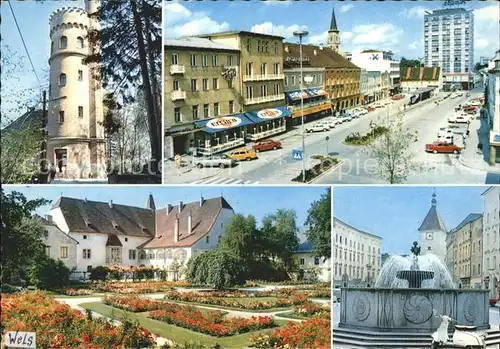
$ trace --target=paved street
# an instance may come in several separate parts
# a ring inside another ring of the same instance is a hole
[[[476,151],[478,136],[476,130],[481,129],[480,120],[474,120],[470,127],[471,135],[467,141],[467,150],[460,156],[449,154],[428,154],[424,152],[425,144],[435,140],[440,127],[448,126],[447,118],[453,114],[456,106],[471,98],[481,94],[482,88],[476,88],[471,96],[445,100],[438,105],[434,103],[434,99],[422,102],[408,109],[405,114],[405,126],[419,134],[418,142],[414,143],[411,150],[415,155],[414,159],[423,168],[420,172],[410,176],[407,183],[422,184],[448,183],[459,184],[487,184],[500,183],[500,166],[490,167]],[[399,101],[384,108],[378,109],[350,122],[344,123],[325,133],[306,134],[306,166],[311,168],[317,160],[311,160],[310,156],[328,154],[343,160],[342,165],[314,181],[314,184],[384,184],[383,180],[376,177],[373,168],[373,160],[369,159],[362,147],[344,145],[342,142],[348,134],[355,132],[368,133],[370,121],[382,125],[393,119],[405,102]],[[205,169],[190,168],[177,176],[167,176],[167,183],[181,183],[207,185],[284,184],[290,184],[291,179],[299,174],[303,163],[292,159],[292,149],[301,147],[301,135],[298,129],[279,137],[274,137],[282,142],[283,150],[260,153],[257,160],[241,163],[230,169]],[[168,168],[166,173],[173,173]],[[327,145],[326,136],[330,139]]]

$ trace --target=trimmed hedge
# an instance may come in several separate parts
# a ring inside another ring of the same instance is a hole
[[[333,167],[340,163],[340,160],[336,158],[323,156],[319,155],[320,156],[316,156],[316,159],[320,159],[321,163],[317,164],[312,168],[305,171],[305,182],[308,182],[319,176],[321,174],[327,171]],[[292,179],[292,181],[297,182],[303,182],[303,170],[299,175]]]

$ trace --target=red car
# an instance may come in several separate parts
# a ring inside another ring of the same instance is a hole
[[[368,112],[369,111],[373,111],[376,110],[376,107],[370,105],[370,106],[367,107]]]
[[[260,141],[253,145],[252,147],[255,151],[256,152],[271,150],[275,150],[282,147],[281,143],[278,141],[276,141],[270,139],[266,140]]]
[[[400,100],[404,98],[404,96],[402,95],[395,95],[397,96],[393,96],[392,99],[393,100]]]
[[[459,147],[453,144],[449,144],[445,142],[435,142],[432,144],[426,144],[425,148],[426,152],[433,152],[434,154],[441,153],[451,153],[456,154],[460,153],[462,149]]]

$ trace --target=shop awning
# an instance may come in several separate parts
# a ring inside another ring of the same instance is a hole
[[[279,107],[270,108],[255,112],[250,112],[244,113],[248,118],[255,123],[265,122],[276,119],[290,117],[291,113],[286,106],[281,106]]]
[[[311,98],[311,95],[305,90],[302,92],[299,90],[296,91],[288,92],[285,93],[289,100],[292,101],[300,100],[301,98],[302,95],[304,99]]]
[[[195,121],[195,125],[198,127],[203,128],[205,132],[209,133],[213,133],[220,132],[231,129],[242,127],[253,123],[243,114],[234,114],[236,115],[222,116],[206,120]]]
[[[322,96],[326,96],[327,94],[327,93],[324,89],[320,88],[312,88],[314,89],[309,89],[308,92],[312,97]]]

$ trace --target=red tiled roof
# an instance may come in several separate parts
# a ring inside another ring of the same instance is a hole
[[[224,208],[232,210],[232,208],[226,200],[222,197],[204,200],[200,207],[200,201],[183,204],[179,212],[179,205],[173,206],[169,208],[160,209],[156,211],[156,236],[138,247],[139,248],[156,248],[179,247],[186,247],[191,246],[209,233],[221,211]],[[179,238],[178,243],[174,241],[176,218],[179,218]],[[188,234],[188,218],[191,213],[192,229],[191,234]]]

